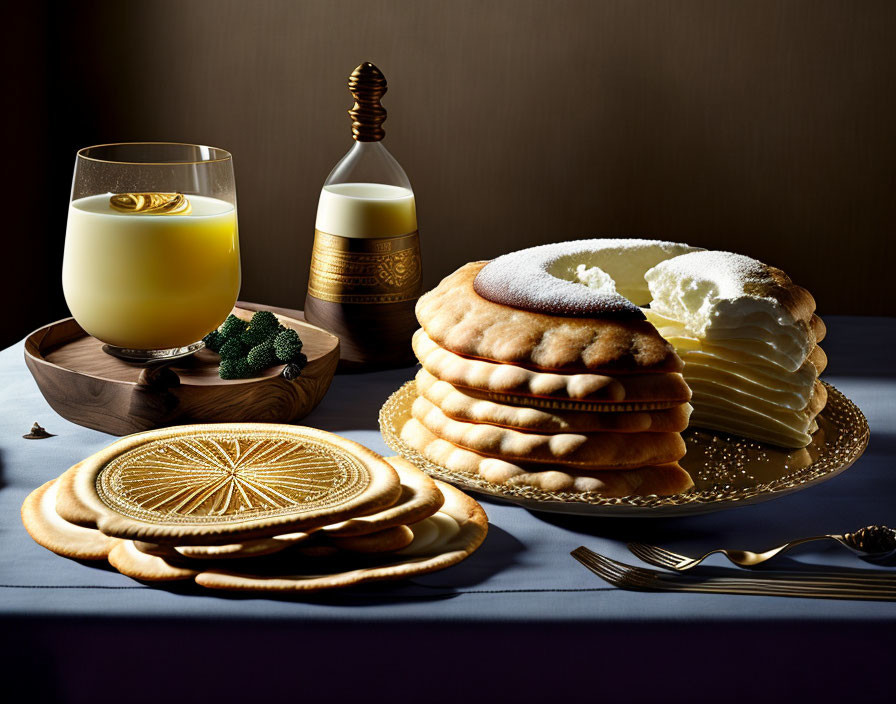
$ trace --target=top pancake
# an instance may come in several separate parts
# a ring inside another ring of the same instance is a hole
[[[683,366],[672,346],[663,339],[652,325],[646,321],[556,316],[521,310],[490,301],[477,294],[473,287],[474,278],[487,262],[474,262],[465,265],[444,279],[438,286],[421,297],[416,306],[417,319],[429,337],[442,347],[461,355],[498,362],[506,362],[551,371],[577,372],[608,371],[615,373],[679,372]]]

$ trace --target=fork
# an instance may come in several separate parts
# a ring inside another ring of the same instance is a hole
[[[846,573],[817,573],[781,572],[737,577],[672,574],[628,565],[598,554],[582,546],[570,553],[574,558],[595,574],[614,586],[624,589],[642,591],[660,591],[733,594],[814,598],[853,599],[888,601],[896,601],[896,581],[890,574]]]
[[[636,556],[643,561],[656,566],[682,571],[693,568],[713,554],[723,554],[734,564],[744,567],[752,567],[762,563],[795,546],[816,540],[832,540],[844,546],[867,561],[882,564],[890,562],[896,554],[896,531],[885,526],[867,526],[853,533],[821,535],[797,539],[760,553],[745,550],[723,549],[712,550],[697,558],[682,555],[660,547],[639,543],[629,543],[628,548]]]

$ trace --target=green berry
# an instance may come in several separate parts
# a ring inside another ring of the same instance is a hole
[[[221,334],[226,338],[231,338],[239,335],[247,328],[247,323],[234,315],[230,314],[219,329]]]
[[[218,353],[224,341],[224,338],[218,330],[214,330],[203,338],[206,348]]]
[[[247,329],[240,334],[240,340],[249,348],[257,346],[268,340],[277,334],[279,326],[279,322],[275,315],[267,311],[258,311],[253,316]]]
[[[251,374],[248,364],[245,358],[240,357],[238,358],[222,359],[219,369],[219,376],[223,379],[237,379],[249,377]]]
[[[277,361],[272,343],[265,342],[252,348],[247,355],[247,361],[249,369],[253,372],[258,372],[271,366]]]
[[[273,343],[275,353],[277,358],[282,362],[289,363],[302,351],[303,344],[297,332],[291,329],[288,329],[277,334]]]
[[[258,311],[253,316],[250,322],[250,327],[269,334],[276,332],[280,325],[279,321],[275,315],[269,311]]]
[[[248,349],[259,345],[268,340],[269,335],[265,330],[256,328],[250,325],[247,329],[240,334],[239,339]]]
[[[219,350],[219,353],[222,359],[234,359],[244,357],[246,353],[246,348],[238,339],[232,338],[226,340]]]

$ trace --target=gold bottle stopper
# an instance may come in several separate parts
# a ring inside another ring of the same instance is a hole
[[[352,130],[354,139],[361,142],[371,142],[383,140],[385,134],[382,124],[387,116],[387,112],[379,102],[387,90],[387,81],[379,69],[370,62],[365,62],[356,68],[349,77],[348,82],[349,90],[355,99],[355,104],[348,112],[352,120]]]

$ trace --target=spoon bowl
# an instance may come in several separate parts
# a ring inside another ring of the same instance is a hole
[[[873,525],[864,527],[852,533],[848,533],[834,538],[857,555],[862,559],[875,564],[889,564],[896,560],[896,530],[885,526]]]

